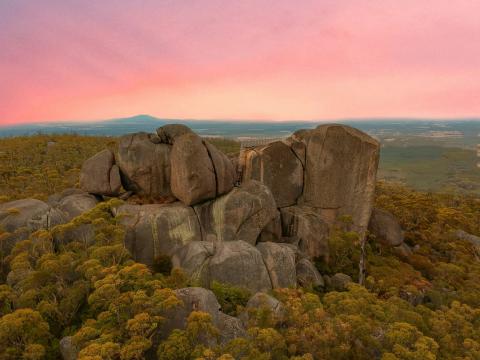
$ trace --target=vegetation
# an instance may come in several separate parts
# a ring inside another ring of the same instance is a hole
[[[71,135],[38,135],[27,137],[4,138],[0,142],[0,203],[25,198],[35,198],[43,201],[50,195],[68,188],[75,187],[78,181],[81,166],[86,159],[108,146],[114,145],[115,139],[104,137],[90,137]]]
[[[251,316],[246,335],[224,344],[209,314],[195,311],[190,314],[187,327],[167,334],[161,324],[181,304],[174,294],[175,289],[190,285],[180,270],[161,265],[161,272],[153,272],[144,265],[134,262],[123,246],[125,231],[110,211],[120,200],[105,202],[69,223],[49,230],[40,230],[17,244],[10,255],[5,259],[4,282],[0,284],[0,359],[59,359],[59,340],[70,335],[81,360],[114,359],[144,359],[148,350],[156,353],[158,359],[373,359],[391,360],[442,359],[480,359],[480,272],[479,249],[472,244],[455,238],[451,233],[458,228],[480,236],[480,200],[472,196],[418,192],[394,183],[378,182],[376,205],[394,213],[405,230],[406,243],[415,251],[407,256],[398,250],[380,247],[371,236],[366,247],[368,260],[366,286],[350,284],[347,291],[342,292],[307,289],[278,289],[272,293],[285,305],[282,318],[260,308]],[[6,200],[33,196],[41,198],[75,184],[74,176],[84,159],[113,140],[106,138],[54,137],[55,146],[62,150],[48,150],[47,144],[53,137],[39,136],[30,138],[4,140],[0,147],[10,155],[2,158],[1,194]],[[329,263],[317,263],[323,274],[346,273],[355,278],[358,274],[358,235],[338,229],[330,239],[331,254]],[[214,283],[212,287],[224,311],[233,315],[240,315],[250,295],[246,291],[229,285]],[[54,245],[55,234],[82,225],[92,226],[96,239],[90,243],[75,241],[62,246]],[[42,165],[54,169],[59,175],[58,182],[42,181]],[[24,186],[14,185],[20,175]]]
[[[379,174],[381,178],[391,181],[401,182],[420,191],[451,192],[480,195],[480,171],[476,164],[480,161],[474,149],[467,149],[437,146],[393,146],[389,145],[382,148]]]

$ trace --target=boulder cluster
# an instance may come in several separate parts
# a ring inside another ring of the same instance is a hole
[[[313,263],[317,259],[329,260],[328,236],[341,217],[348,217],[350,229],[364,234],[368,227],[372,211],[380,144],[368,135],[348,126],[331,124],[308,130],[299,130],[283,141],[276,141],[260,147],[242,149],[239,159],[231,159],[184,125],[173,124],[160,127],[155,134],[137,133],[121,137],[116,151],[104,150],[84,162],[80,176],[80,188],[52,196],[48,202],[28,199],[0,205],[0,225],[11,234],[7,247],[34,231],[64,223],[92,208],[106,197],[119,197],[126,201],[114,211],[126,228],[125,244],[136,260],[153,268],[165,257],[171,258],[173,266],[180,267],[200,285],[207,288],[214,280],[244,287],[254,292],[282,287],[309,286],[323,286],[324,282]],[[394,226],[385,230],[383,225],[389,216],[377,211],[370,226],[394,247],[403,243],[402,231]],[[57,241],[64,242],[81,237],[85,242],[93,241],[92,230],[87,224],[77,230],[58,235]]]
[[[323,286],[323,280],[311,260],[318,258],[328,259],[328,238],[331,230],[343,214],[351,217],[351,227],[356,231],[365,232],[371,215],[379,151],[379,142],[359,131],[344,125],[324,125],[311,130],[300,130],[284,141],[277,141],[257,148],[243,149],[236,164],[211,144],[194,133],[186,126],[176,124],[160,127],[155,134],[139,133],[124,136],[120,139],[117,153],[106,150],[86,161],[82,169],[80,185],[83,190],[97,196],[132,196],[127,202],[115,210],[115,215],[119,215],[127,230],[126,245],[137,261],[153,267],[165,256],[170,257],[174,266],[183,268],[198,284],[208,288],[213,280],[247,288],[254,292],[281,287],[293,287],[297,284]],[[121,194],[122,187],[128,194]]]

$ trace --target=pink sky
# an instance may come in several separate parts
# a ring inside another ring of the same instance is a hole
[[[165,118],[308,120],[353,117],[467,117],[480,115],[480,2],[476,0],[280,0],[106,0],[98,1],[76,0],[2,0],[0,4],[0,124],[53,120],[87,120],[129,116],[142,113]]]

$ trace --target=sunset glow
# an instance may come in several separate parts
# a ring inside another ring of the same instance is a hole
[[[5,0],[0,3],[0,125],[36,121],[105,119],[144,113],[163,118],[305,120],[353,117],[467,117],[480,115],[480,1],[474,0],[376,0],[366,1],[344,0],[254,0],[236,1],[214,0],[134,0],[124,1],[42,0]]]

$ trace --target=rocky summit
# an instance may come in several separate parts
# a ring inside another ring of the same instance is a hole
[[[126,229],[125,246],[136,260],[154,269],[160,260],[169,257],[173,265],[181,268],[200,285],[207,288],[215,281],[243,287],[255,292],[278,288],[301,286],[323,286],[324,281],[312,262],[317,259],[328,261],[329,252],[328,237],[336,226],[346,226],[362,234],[367,230],[372,211],[380,146],[376,140],[356,129],[343,125],[323,125],[311,130],[299,130],[287,139],[256,147],[242,149],[238,159],[231,159],[184,125],[171,124],[161,127],[154,133],[136,133],[121,137],[116,150],[105,150],[85,161],[80,176],[80,190],[70,190],[52,197],[47,203],[32,198],[1,205],[0,224],[12,234],[5,244],[10,250],[16,241],[37,230],[65,223],[109,197],[118,197],[125,201],[113,211]],[[94,233],[87,225],[73,233],[63,233],[54,240],[64,243],[79,235],[87,243],[94,241]],[[393,223],[385,233],[377,234],[381,240],[398,247],[404,240],[397,225]],[[370,225],[371,231],[385,228],[378,223],[392,220],[380,210],[375,212],[374,222]],[[349,222],[338,220],[349,217]]]

